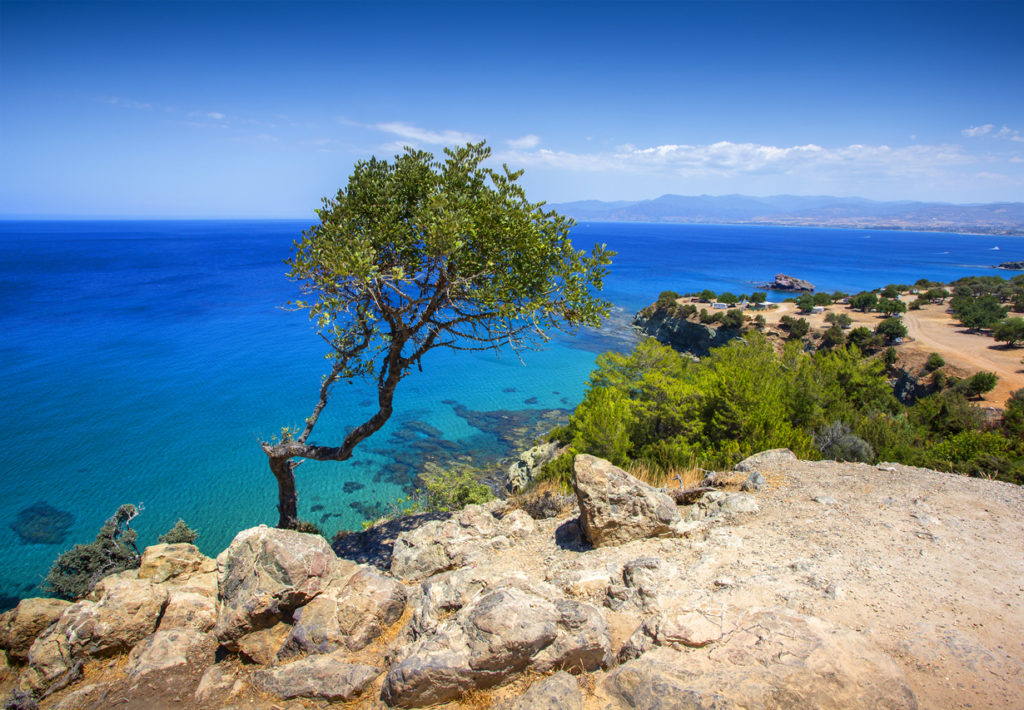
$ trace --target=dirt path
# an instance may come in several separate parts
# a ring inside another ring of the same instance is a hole
[[[942,305],[928,305],[917,311],[908,311],[903,319],[908,329],[909,336],[917,346],[929,352],[937,352],[950,364],[974,372],[983,370],[997,373],[999,379],[996,388],[985,396],[985,401],[994,406],[1002,406],[1012,391],[1024,387],[1024,366],[1021,362],[1024,352],[1023,348],[1006,348],[989,335],[969,332],[953,320]]]

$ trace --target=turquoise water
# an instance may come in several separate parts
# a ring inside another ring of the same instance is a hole
[[[0,454],[5,480],[0,516],[8,526],[27,519],[38,503],[70,515],[47,518],[52,539],[24,538],[9,526],[0,550],[0,597],[31,596],[53,558],[73,543],[91,540],[102,521],[124,502],[142,503],[146,510],[135,522],[142,544],[150,544],[180,516],[201,532],[200,546],[208,555],[221,551],[240,528],[276,521],[276,490],[258,441],[299,422],[310,412],[325,365],[319,341],[302,315],[278,308],[296,294],[282,263],[305,224],[297,221],[91,222],[0,222],[0,373],[4,382]],[[618,252],[605,292],[618,308],[609,332],[554,339],[545,351],[503,355],[433,352],[424,361],[424,370],[403,381],[396,396],[396,414],[386,428],[360,446],[358,457],[343,463],[307,462],[297,471],[301,514],[329,532],[353,527],[404,494],[420,460],[470,449],[481,460],[508,452],[501,437],[510,426],[546,410],[571,409],[578,402],[598,351],[628,347],[627,318],[666,289],[747,292],[779,271],[807,279],[825,289],[850,291],[923,277],[942,281],[990,271],[992,263],[1024,259],[1023,238],[855,230],[613,223],[583,223],[573,233],[579,247],[602,241]],[[371,413],[372,391],[360,385],[338,388],[318,427],[316,438],[328,444]]]

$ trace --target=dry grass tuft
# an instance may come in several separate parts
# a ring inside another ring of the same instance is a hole
[[[675,487],[680,486],[680,478],[682,482],[681,488],[689,488],[699,486],[705,475],[704,471],[696,457],[691,456],[685,467],[673,468],[666,471],[654,467],[643,461],[634,461],[625,470],[637,479],[656,487]]]

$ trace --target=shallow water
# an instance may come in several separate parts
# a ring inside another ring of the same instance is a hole
[[[0,548],[0,597],[30,596],[54,557],[75,542],[88,542],[121,502],[143,503],[146,512],[134,521],[142,544],[150,544],[180,516],[202,533],[198,544],[208,554],[217,554],[240,528],[276,521],[276,490],[258,442],[309,414],[325,364],[320,343],[303,316],[278,307],[296,295],[282,264],[305,223],[294,221],[0,222],[0,372],[4,381],[0,454],[7,481],[0,517],[29,536],[10,528]],[[1024,258],[1023,238],[800,228],[608,223],[583,223],[573,233],[579,248],[603,241],[617,252],[605,293],[617,306],[611,325],[603,331],[555,338],[544,351],[523,353],[523,363],[512,354],[432,352],[424,360],[424,371],[403,380],[396,395],[396,413],[385,429],[359,446],[357,457],[342,463],[307,462],[297,471],[301,514],[330,531],[355,528],[405,494],[422,461],[471,456],[476,463],[499,459],[534,428],[550,426],[580,401],[597,352],[630,346],[629,317],[665,289],[747,292],[779,271],[807,279],[824,289],[851,291],[924,277],[942,281],[990,271],[991,263]],[[338,387],[316,431],[317,440],[331,442],[372,412],[373,392],[361,385]]]

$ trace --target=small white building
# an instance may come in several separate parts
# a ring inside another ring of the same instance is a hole
[[[822,314],[824,311],[824,307],[819,305],[817,306],[813,306],[812,309],[811,313],[814,314]]]
[[[720,302],[714,302],[711,304],[713,309],[725,310],[729,308],[728,304]]]

